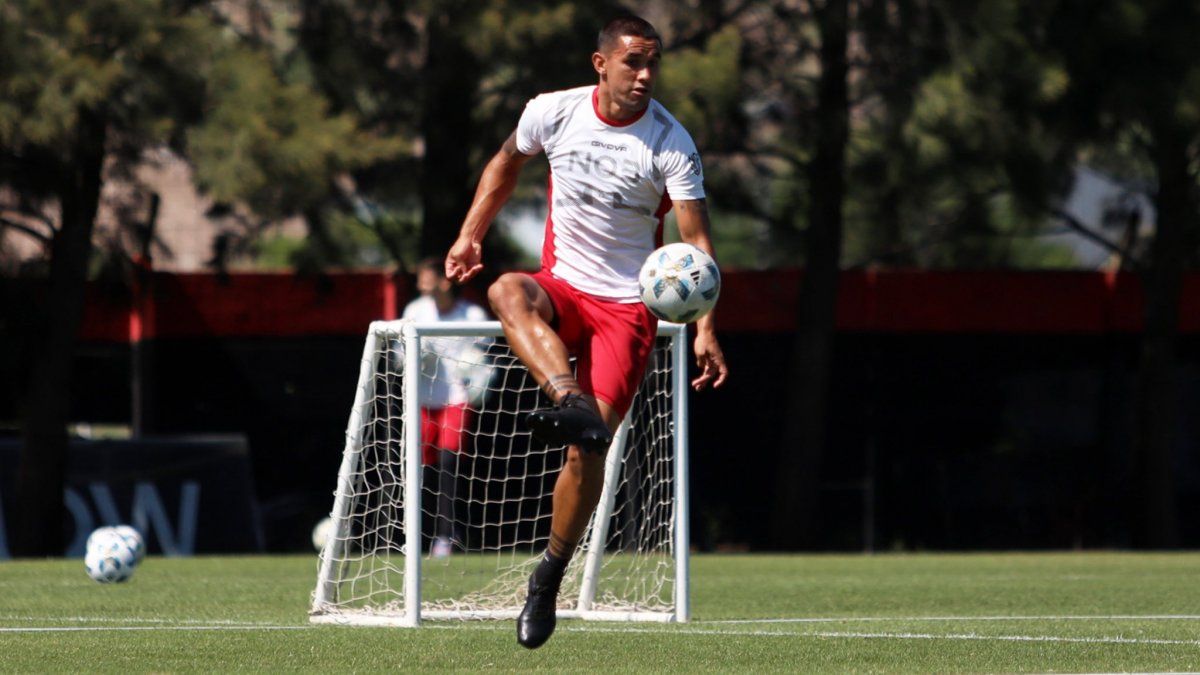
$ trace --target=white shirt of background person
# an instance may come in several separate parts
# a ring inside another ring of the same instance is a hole
[[[421,365],[422,379],[420,397],[422,407],[437,408],[468,403],[469,397],[466,381],[469,377],[468,370],[479,357],[473,354],[483,346],[478,339],[451,337],[423,337]],[[417,288],[421,295],[405,307],[401,318],[422,322],[486,321],[490,318],[485,310],[477,304],[456,296],[453,284],[443,274],[440,259],[419,263],[417,273]]]

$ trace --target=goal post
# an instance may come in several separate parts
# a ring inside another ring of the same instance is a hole
[[[416,626],[424,619],[514,618],[523,607],[526,583],[548,540],[554,482],[564,460],[564,447],[548,447],[530,436],[523,419],[529,411],[549,404],[530,374],[509,349],[498,322],[419,322],[403,320],[372,322],[366,337],[333,501],[331,534],[321,552],[309,616],[313,623]],[[558,617],[634,621],[686,622],[689,618],[688,581],[687,326],[662,323],[637,394],[608,451],[601,499],[563,580]],[[435,402],[449,402],[439,413]]]

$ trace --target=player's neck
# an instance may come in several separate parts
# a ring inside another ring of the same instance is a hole
[[[593,106],[598,117],[605,123],[616,126],[625,126],[640,118],[645,112],[646,108],[634,111],[630,111],[622,108],[615,103],[606,87],[602,84],[597,86],[593,96]]]
[[[443,294],[439,293],[435,293],[431,295],[440,314],[441,313],[446,313],[453,309],[455,302],[455,297],[451,294],[447,293]]]

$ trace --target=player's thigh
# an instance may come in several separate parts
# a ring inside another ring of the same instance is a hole
[[[653,349],[656,324],[640,304],[628,304],[605,312],[595,324],[585,352],[579,357],[580,384],[610,410],[612,419],[606,418],[611,428],[615,428],[631,404],[643,377],[648,358]]]
[[[612,431],[616,431],[620,424],[624,415],[607,402],[602,399],[593,397],[589,397],[594,403],[601,416]]]
[[[554,318],[554,306],[547,292],[529,274],[510,272],[500,276],[488,289],[488,300],[493,310],[501,320],[518,320],[532,311],[543,321],[549,324]]]

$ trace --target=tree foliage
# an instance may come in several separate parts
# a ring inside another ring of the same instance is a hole
[[[58,553],[62,534],[44,524],[62,522],[62,494],[66,452],[67,392],[71,389],[74,343],[83,309],[83,290],[92,254],[92,236],[104,183],[118,180],[137,191],[132,171],[148,150],[169,147],[193,162],[202,187],[265,218],[297,212],[330,192],[329,177],[397,151],[394,143],[384,138],[372,143],[351,116],[330,116],[320,96],[309,88],[283,81],[258,44],[232,29],[220,5],[166,0],[12,0],[0,7],[0,185],[5,189],[0,224],[43,239],[49,251],[46,294],[30,332],[39,336],[29,367],[14,549],[24,555]]]
[[[1047,39],[1041,51],[1059,62],[1069,79],[1055,119],[1059,136],[1078,146],[1098,145],[1128,151],[1126,165],[1151,169],[1157,215],[1154,236],[1145,254],[1123,249],[1142,276],[1146,297],[1145,328],[1141,340],[1135,407],[1134,462],[1129,517],[1136,533],[1134,544],[1151,547],[1173,546],[1178,541],[1178,520],[1172,466],[1178,432],[1177,336],[1183,275],[1200,261],[1200,48],[1194,34],[1200,23],[1200,6],[1193,2],[1107,0],[1097,3],[1061,0],[1044,7]]]
[[[377,138],[359,128],[359,122],[349,113],[330,115],[326,101],[305,84],[281,82],[267,55],[247,50],[233,50],[212,64],[206,84],[207,111],[202,121],[187,133],[186,150],[196,167],[197,186],[220,202],[243,203],[256,214],[271,219],[302,212],[320,203],[329,192],[330,181],[340,172],[396,155],[404,148],[397,140]]]

